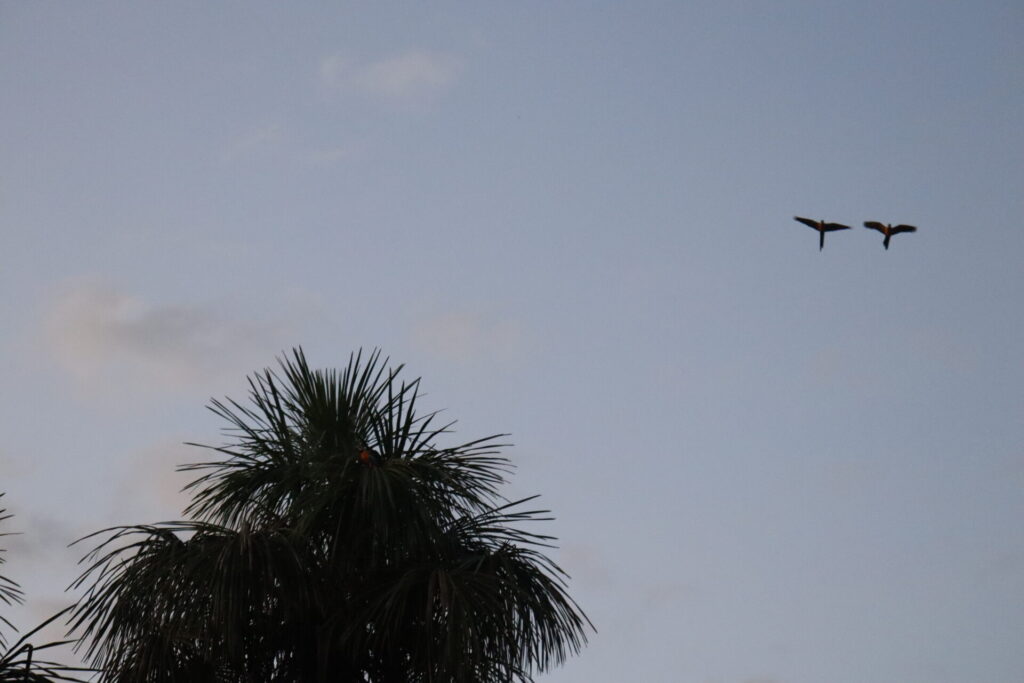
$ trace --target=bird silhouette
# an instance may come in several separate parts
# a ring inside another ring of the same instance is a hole
[[[836,223],[827,223],[822,220],[815,221],[811,219],[795,216],[794,219],[820,232],[819,251],[823,248],[824,244],[825,232],[850,229],[850,226]]]
[[[865,227],[881,232],[885,236],[883,243],[886,250],[888,249],[890,240],[893,235],[905,232],[916,232],[917,228],[914,226],[901,224],[896,226],[873,221],[864,222]]]

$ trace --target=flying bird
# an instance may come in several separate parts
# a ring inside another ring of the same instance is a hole
[[[914,226],[901,224],[896,226],[873,221],[864,222],[865,227],[881,232],[885,236],[883,243],[886,250],[888,249],[890,240],[893,235],[905,232],[916,232],[917,228]]]
[[[827,223],[822,220],[816,221],[811,219],[795,216],[794,219],[820,232],[819,252],[823,248],[824,244],[825,232],[850,229],[850,226],[836,223]]]

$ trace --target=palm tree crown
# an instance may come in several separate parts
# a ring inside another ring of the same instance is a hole
[[[90,659],[112,681],[333,681],[372,682],[525,681],[583,648],[590,623],[566,591],[566,575],[542,551],[554,539],[521,529],[523,523],[547,519],[544,510],[523,509],[532,498],[509,502],[498,493],[511,466],[499,453],[501,434],[442,448],[438,442],[453,426],[416,412],[419,381],[404,382],[378,353],[353,355],[343,372],[312,370],[300,350],[250,380],[250,403],[212,401],[210,408],[227,422],[228,444],[212,447],[220,458],[183,467],[197,473],[186,521],[105,529],[75,587],[86,587],[72,617]]]

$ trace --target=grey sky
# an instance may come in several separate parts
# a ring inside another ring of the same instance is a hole
[[[31,3],[6,0],[0,4],[0,366],[7,390],[0,395],[0,489],[25,536],[10,546],[8,573],[25,585],[36,614],[50,610],[76,570],[65,542],[106,525],[174,518],[180,515],[173,464],[203,457],[181,441],[218,442],[219,423],[202,408],[210,396],[243,397],[245,376],[300,343],[316,365],[342,365],[354,348],[378,346],[423,379],[429,402],[458,419],[463,436],[511,431],[518,471],[509,494],[543,494],[573,591],[600,630],[585,653],[541,679],[555,683],[636,680],[693,683],[1010,683],[1024,679],[1024,355],[1024,231],[1024,7],[1018,2],[303,3]],[[863,220],[917,224],[919,233],[894,237],[888,252]],[[829,234],[824,251],[796,215],[848,223],[854,230]]]

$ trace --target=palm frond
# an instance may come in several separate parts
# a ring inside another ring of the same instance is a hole
[[[23,603],[24,595],[19,584],[5,575],[0,574],[0,602],[10,606]],[[0,626],[13,631],[17,630],[9,620],[0,615]],[[13,516],[8,514],[6,508],[0,508],[0,523],[9,519]],[[3,629],[0,627],[0,647],[5,646],[7,641]],[[0,548],[0,564],[6,563],[6,559],[4,555],[5,549]],[[0,537],[12,535],[10,532],[0,533]],[[0,492],[0,499],[4,496],[5,492]]]
[[[43,629],[67,614],[74,606],[69,606],[53,615],[23,635],[0,655],[0,682],[16,682],[31,681],[37,683],[48,683],[52,681],[65,681],[85,683],[86,679],[80,677],[81,674],[95,673],[94,669],[83,667],[76,667],[39,658],[38,653],[47,650],[71,644],[74,640],[64,640],[48,642],[41,645],[33,645],[29,640]]]

